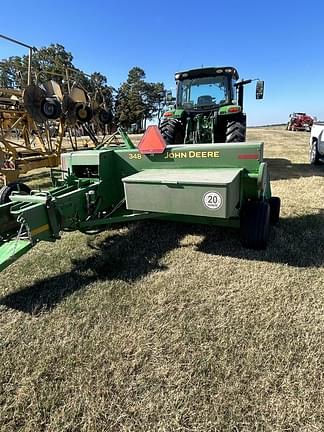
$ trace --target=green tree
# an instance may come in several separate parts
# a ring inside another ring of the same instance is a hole
[[[162,82],[156,83],[146,83],[145,90],[145,102],[146,108],[145,115],[145,119],[151,119],[155,116],[157,117],[159,124],[161,118],[163,105],[165,98],[165,88]]]
[[[129,128],[132,124],[136,124],[138,128],[145,128],[146,120],[152,118],[158,111],[160,102],[161,94],[164,90],[164,86],[163,83],[149,83],[145,81],[145,74],[144,70],[138,67],[134,67],[129,71],[127,81],[122,84],[118,90],[115,105],[115,113],[116,121],[124,127]]]
[[[73,65],[73,54],[69,52],[60,44],[52,44],[47,47],[43,47],[34,52],[32,58],[32,67],[33,81],[39,84],[44,83],[52,79],[62,85],[64,90],[67,91],[67,77],[71,85],[75,82],[89,92],[94,94],[100,91],[104,94],[104,99],[111,104],[112,92],[112,88],[107,85],[107,78],[99,72],[94,72],[91,76],[87,76]],[[28,65],[28,54],[21,57],[15,56],[4,59],[0,62],[1,67],[0,72],[0,86],[7,88],[21,88],[25,87],[27,83]]]
[[[7,88],[22,88],[27,81],[28,67],[28,60],[27,56],[20,57],[18,56],[12,56],[7,59],[1,60],[0,65],[0,86]]]
[[[113,110],[114,94],[116,91],[112,86],[107,85],[107,78],[99,72],[94,72],[88,81],[88,91],[92,96],[92,98],[97,104],[101,105],[104,109],[109,110]]]
[[[136,124],[138,128],[142,128],[142,122],[145,112],[145,103],[143,99],[143,95],[145,87],[145,74],[144,70],[138,67],[134,67],[128,72],[128,77],[126,82],[122,84],[117,95],[116,106],[116,118],[124,127],[129,127],[133,124]]]
[[[32,68],[36,77],[38,83],[43,83],[52,79],[63,85],[66,80],[66,72],[67,68],[74,68],[72,61],[73,61],[73,57],[71,53],[65,50],[64,46],[57,44],[52,44],[47,47],[40,48],[33,56],[32,63]]]
[[[34,52],[32,58],[32,67],[33,83],[42,84],[50,80],[54,80],[60,84],[64,92],[68,92],[68,81],[71,87],[73,83],[84,89],[89,96],[91,100],[95,100],[101,106],[106,109],[112,109],[113,105],[113,94],[115,90],[107,84],[107,78],[99,72],[95,72],[90,76],[85,74],[73,65],[73,54],[69,52],[61,44],[52,44],[47,47],[43,47]],[[21,57],[15,56],[4,59],[0,62],[0,87],[9,88],[23,88],[27,85],[28,65],[28,54]]]
[[[73,57],[71,53],[66,51],[62,45],[56,44],[51,44],[50,46],[41,48],[32,54],[32,67],[33,81],[39,83],[43,83],[51,79],[53,79],[61,84],[65,78],[65,74],[66,68],[73,68]],[[28,55],[23,55],[22,57],[16,56],[10,57],[1,61],[0,84],[2,87],[17,88],[21,88],[25,87],[27,83],[28,67]]]

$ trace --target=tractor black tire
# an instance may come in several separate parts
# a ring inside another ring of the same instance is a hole
[[[162,136],[166,142],[166,143],[170,145],[175,144],[182,144],[184,143],[185,133],[184,128],[180,120],[174,119],[165,119],[161,124],[159,128]]]
[[[270,203],[263,201],[246,201],[242,207],[240,216],[241,240],[243,246],[250,249],[261,250],[266,248],[268,242],[270,227]]]
[[[225,142],[229,143],[234,142],[245,142],[246,140],[246,117],[243,115],[237,117],[233,120],[229,120],[227,123],[226,128],[226,133]]]
[[[100,123],[104,125],[112,122],[113,116],[111,111],[109,109],[108,111],[103,109],[101,109],[98,113],[98,118]]]
[[[313,139],[312,143],[310,146],[309,158],[310,164],[314,165],[318,165],[321,163],[320,160],[320,155],[317,148],[317,140],[315,139]]]
[[[56,100],[48,100],[44,99],[41,104],[41,111],[43,115],[44,116],[48,119],[56,119],[60,116],[62,111],[61,106],[61,104]]]
[[[18,191],[22,194],[24,194],[29,195],[31,191],[29,187],[23,183],[15,182],[11,183],[6,186],[3,186],[0,190],[0,204],[4,204],[10,202],[10,195],[15,191],[19,192]]]
[[[270,211],[270,224],[272,225],[276,225],[279,221],[280,213],[281,201],[279,197],[272,197],[269,199]]]

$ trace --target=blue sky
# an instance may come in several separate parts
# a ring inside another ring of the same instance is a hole
[[[88,73],[98,71],[106,75],[110,84],[117,87],[127,78],[128,70],[136,65],[144,69],[148,81],[163,81],[167,88],[174,88],[174,75],[176,71],[203,66],[214,66],[231,65],[237,68],[242,78],[259,78],[265,80],[265,97],[263,101],[255,101],[255,85],[246,86],[245,110],[248,115],[248,124],[253,125],[286,121],[290,112],[305,111],[324,120],[324,85],[322,80],[324,68],[323,45],[323,22],[324,2],[317,0],[308,3],[304,1],[224,1],[210,0],[200,1],[182,0],[159,2],[146,0],[128,1],[124,0],[92,1],[59,0],[53,1],[15,0],[15,2],[1,2],[1,16],[7,18],[1,20],[0,33],[38,47],[59,43],[74,55],[74,65]],[[27,50],[0,39],[0,59],[13,55],[25,54]]]

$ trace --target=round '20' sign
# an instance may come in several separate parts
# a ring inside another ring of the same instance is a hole
[[[203,197],[203,205],[209,209],[216,210],[220,208],[222,206],[223,202],[222,196],[217,192],[212,191],[206,192]]]

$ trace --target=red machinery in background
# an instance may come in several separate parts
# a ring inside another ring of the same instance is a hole
[[[294,113],[290,114],[286,129],[290,131],[310,131],[313,124],[315,120],[317,119],[305,113],[297,112],[299,113]]]

